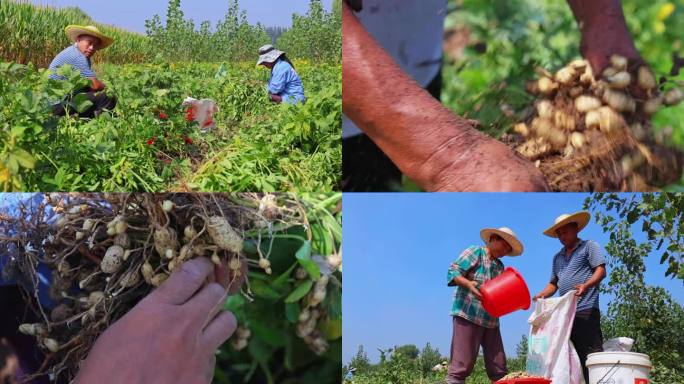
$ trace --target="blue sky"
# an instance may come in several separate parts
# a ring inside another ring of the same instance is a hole
[[[165,19],[168,0],[122,0],[112,1],[90,0],[29,0],[33,3],[58,7],[75,6],[79,7],[99,23],[111,24],[128,30],[145,33],[145,20],[152,18],[153,14],[158,14]],[[266,26],[291,26],[292,13],[305,14],[308,9],[309,0],[239,0],[240,8],[247,11],[248,20],[253,24],[259,22]],[[181,0],[181,7],[186,17],[195,20],[196,25],[205,20],[211,21],[213,26],[224,16],[228,8],[229,0]],[[332,0],[322,0],[325,7],[329,12],[332,7]]]
[[[449,264],[466,247],[480,243],[479,230],[485,227],[511,226],[525,246],[525,253],[518,257],[503,257],[504,264],[518,269],[524,277],[532,294],[539,292],[549,280],[552,256],[561,248],[560,242],[541,234],[562,213],[581,210],[586,194],[550,193],[541,194],[527,193],[458,193],[420,194],[397,193],[393,194],[344,194],[343,242],[345,275],[343,301],[343,360],[346,364],[362,345],[374,363],[380,358],[377,348],[389,348],[395,345],[414,344],[421,348],[428,342],[448,357],[451,334],[451,319],[450,314],[453,288],[446,286],[446,274]],[[530,332],[526,321],[532,309],[504,316],[501,320],[502,335],[508,356],[515,356],[515,347],[522,335]],[[655,256],[647,260],[646,282],[666,288],[678,302],[684,303],[684,292],[681,281],[663,277],[665,269]],[[596,240],[604,247],[609,237],[592,221],[580,234],[581,238]],[[601,306],[604,311],[611,297],[601,295]],[[639,232],[637,239],[643,238]]]

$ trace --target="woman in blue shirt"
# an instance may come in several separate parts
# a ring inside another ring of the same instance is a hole
[[[261,65],[272,70],[268,85],[269,98],[273,102],[279,103],[284,102],[294,104],[305,101],[305,97],[301,79],[295,70],[293,65],[284,52],[276,49],[271,44],[259,47],[259,58],[256,66]]]

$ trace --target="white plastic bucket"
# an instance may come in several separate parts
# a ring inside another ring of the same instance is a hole
[[[586,363],[589,373],[589,384],[649,384],[649,373],[652,367],[649,356],[641,353],[625,352],[599,352],[588,355]]]

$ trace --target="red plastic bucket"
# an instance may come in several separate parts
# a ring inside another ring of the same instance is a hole
[[[482,301],[484,309],[493,317],[500,317],[520,309],[527,310],[531,304],[530,292],[521,274],[515,269],[511,267],[507,267],[502,274],[493,279],[486,282],[479,288],[482,295]]]

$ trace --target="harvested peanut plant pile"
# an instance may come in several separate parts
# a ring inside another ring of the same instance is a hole
[[[527,91],[538,97],[534,105],[534,111],[527,120],[513,126],[518,138],[512,144],[521,155],[535,163],[545,175],[551,188],[556,191],[647,191],[681,179],[684,157],[681,152],[665,146],[669,140],[671,128],[655,133],[652,128],[651,116],[664,106],[674,106],[682,101],[684,93],[664,78],[659,83],[649,68],[639,63],[630,63],[625,57],[611,56],[611,65],[598,77],[594,76],[591,66],[584,60],[575,60],[554,74],[538,68],[539,79],[528,83]]]

